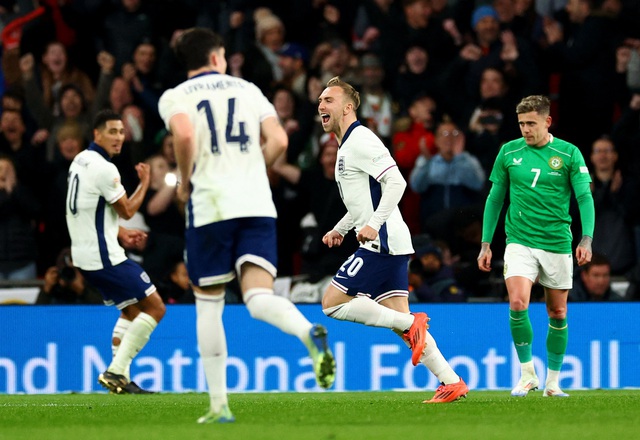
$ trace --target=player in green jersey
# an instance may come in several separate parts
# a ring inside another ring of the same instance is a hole
[[[510,394],[522,398],[540,385],[532,359],[533,332],[528,313],[532,285],[537,281],[543,286],[549,321],[546,344],[548,364],[544,396],[568,397],[559,387],[559,374],[567,346],[568,332],[566,316],[568,291],[572,288],[573,267],[569,207],[572,187],[579,207],[583,236],[575,251],[578,265],[583,265],[591,261],[592,251],[591,245],[595,221],[594,204],[590,189],[591,179],[582,154],[575,145],[553,137],[548,131],[551,123],[549,98],[536,95],[524,98],[516,107],[522,138],[504,144],[498,154],[490,176],[492,187],[486,201],[483,221],[482,244],[478,260],[479,269],[486,272],[491,270],[492,253],[490,245],[508,189],[510,201],[505,220],[506,246],[504,258],[504,276],[509,298],[511,332],[521,367],[521,379]]]

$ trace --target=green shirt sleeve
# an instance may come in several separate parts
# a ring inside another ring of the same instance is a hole
[[[504,185],[494,182],[486,201],[483,217],[482,242],[486,242],[491,243],[503,205],[507,187]]]
[[[574,184],[574,190],[579,209],[582,229],[582,236],[586,235],[593,238],[595,223],[595,213],[594,202],[590,187],[590,182],[585,181]]]

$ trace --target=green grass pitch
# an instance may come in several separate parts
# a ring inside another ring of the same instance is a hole
[[[468,398],[451,404],[424,405],[422,399],[430,398],[433,392],[290,393],[250,393],[229,395],[230,406],[236,417],[236,423],[220,425],[198,425],[194,421],[207,411],[208,395],[201,393],[140,395],[78,394],[36,395],[0,395],[0,439],[56,440],[175,439],[183,440],[204,439],[350,440],[367,439],[403,440],[418,439],[506,439],[511,440],[640,439],[640,390],[601,390],[597,391],[570,391],[571,398],[544,398],[539,390],[524,398],[511,398],[508,391],[471,391]]]

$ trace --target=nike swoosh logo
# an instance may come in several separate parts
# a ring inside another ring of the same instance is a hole
[[[349,278],[344,276],[338,275],[334,276],[339,279],[347,279]]]

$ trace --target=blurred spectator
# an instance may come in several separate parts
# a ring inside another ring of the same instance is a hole
[[[150,230],[158,234],[166,234],[175,236],[180,238],[184,237],[185,220],[183,215],[184,209],[184,205],[177,199],[176,192],[177,177],[175,167],[171,167],[164,156],[160,155],[155,155],[145,160],[150,166],[150,185],[140,210]]]
[[[467,106],[469,101],[478,102],[482,74],[487,68],[492,67],[501,70],[509,80],[510,84],[522,84],[521,88],[512,91],[516,94],[528,92],[538,92],[541,88],[540,75],[533,56],[530,42],[516,36],[509,30],[501,31],[498,14],[493,7],[484,5],[475,9],[472,16],[472,41],[463,46],[457,57],[447,68],[443,75],[446,79],[445,88],[447,95],[447,106],[444,110],[452,115],[453,121],[460,121],[466,126],[468,122],[468,113]]]
[[[367,53],[362,56],[360,60],[360,66],[362,78],[360,93],[361,104],[358,113],[365,126],[372,130],[382,140],[385,145],[389,145],[391,138],[391,129],[393,121],[393,114],[392,109],[393,105],[391,95],[383,85],[385,73],[379,58],[375,54]]]
[[[640,64],[640,39],[631,41],[617,49],[617,67],[616,71],[619,79],[618,83],[621,90],[618,105],[621,110],[621,113],[615,123],[611,134],[620,155],[620,159],[619,164],[628,172],[636,175],[640,174],[640,151],[637,147],[640,143],[640,86],[636,89],[629,88],[627,84],[628,66],[630,62],[631,54],[635,52],[638,57],[638,61]],[[636,75],[640,76],[640,72]]]
[[[394,46],[396,60],[390,72],[396,72],[405,48],[413,44],[418,44],[425,47],[430,57],[430,63],[435,71],[440,71],[457,55],[458,47],[462,42],[461,36],[453,20],[446,20],[444,16],[433,17],[434,9],[431,1],[425,0],[402,0],[400,4],[403,14],[400,28],[385,37],[390,38]]]
[[[611,288],[611,269],[609,261],[606,257],[597,253],[594,253],[590,262],[583,266],[578,272],[579,276],[574,281],[573,287],[570,291],[569,296],[569,301],[620,301],[624,299]]]
[[[328,80],[339,75],[341,79],[355,85],[360,85],[361,81],[361,77],[358,68],[358,59],[351,51],[345,41],[338,39],[332,39],[329,41],[322,42],[315,47],[310,63],[310,68],[318,73],[322,85],[326,84]]]
[[[404,60],[399,69],[392,88],[392,95],[398,106],[397,114],[404,115],[407,111],[409,106],[414,100],[416,96],[425,95],[430,95],[437,101],[442,92],[439,88],[439,80],[437,76],[429,66],[429,56],[425,48],[418,44],[412,44],[406,49]]]
[[[611,271],[614,275],[622,275],[634,265],[636,261],[632,227],[630,221],[630,212],[637,199],[636,183],[630,178],[624,175],[617,166],[618,156],[614,143],[607,137],[601,137],[593,143],[591,153],[591,160],[593,168],[591,185],[595,208],[596,218],[593,241],[593,252],[601,254],[607,257]]]
[[[88,108],[81,89],[74,84],[70,83],[62,86],[59,92],[59,105],[60,111],[57,117],[50,110],[43,106],[41,101],[29,103],[32,114],[36,117],[36,119],[45,123],[34,135],[32,138],[35,142],[44,144],[44,157],[47,162],[53,161],[57,153],[56,142],[57,144],[57,133],[61,126],[67,123],[73,123],[78,126],[86,143],[90,142],[91,136],[91,115]]]
[[[517,102],[516,95],[512,92],[503,72],[499,68],[489,67],[482,72],[480,84],[480,100],[476,106],[470,109],[468,124],[468,151],[479,159],[485,172],[489,175],[499,149],[504,142],[521,136],[518,126],[517,116],[513,110]]]
[[[478,159],[465,151],[465,137],[462,131],[452,122],[446,121],[441,123],[436,130],[435,143],[438,149],[438,153],[432,157],[426,149],[417,159],[409,180],[411,188],[420,195],[420,213],[422,232],[429,232],[430,217],[435,216],[450,208],[458,208],[475,204],[480,200],[481,191],[487,178]]]
[[[170,268],[166,277],[165,281],[161,283],[163,295],[163,301],[167,304],[178,304],[195,303],[195,297],[190,283],[186,265],[182,260],[177,260]]]
[[[306,88],[307,78],[306,65],[309,60],[309,55],[307,50],[304,46],[294,43],[287,43],[282,47],[278,53],[279,57],[279,66],[282,72],[282,78],[280,83],[293,92],[298,100],[305,100],[307,91]]]
[[[112,162],[116,165],[121,175],[122,183],[128,191],[134,191],[138,183],[138,178],[134,168],[136,164],[147,159],[153,152],[153,143],[145,138],[146,131],[145,120],[145,115],[139,107],[133,104],[128,104],[120,111],[125,133],[125,140],[121,150],[120,154],[112,158]]]
[[[168,164],[170,169],[175,169],[177,165],[174,148],[173,141],[173,134],[169,132],[165,129],[160,130],[156,136],[156,143],[160,143],[158,154],[164,157]]]
[[[82,274],[73,264],[70,249],[66,248],[61,251],[58,256],[56,265],[48,268],[44,276],[44,284],[40,291],[35,303],[36,305],[53,304],[103,304],[103,300],[99,291],[88,283]]]
[[[393,7],[394,0],[364,0],[359,2],[354,22],[353,37],[353,49],[357,51],[367,51],[374,52],[383,59],[387,54],[386,48],[390,43],[384,40],[381,36],[385,30],[392,28],[394,24],[394,15],[396,11]]]
[[[32,116],[30,110],[27,108],[25,100],[25,95],[22,87],[18,85],[14,86],[11,86],[6,89],[2,95],[2,102],[1,107],[2,111],[7,110],[12,110],[20,112],[25,125],[27,136],[30,137],[34,134],[38,127],[36,122]]]
[[[133,104],[133,96],[127,83],[122,77],[115,77],[109,85],[108,100],[107,105],[101,108],[109,108],[121,114],[127,106]]]
[[[56,134],[56,143],[57,153],[52,161],[46,164],[44,174],[47,183],[43,190],[43,207],[38,236],[38,246],[39,250],[38,263],[39,273],[43,272],[55,263],[57,257],[63,249],[70,246],[70,239],[66,223],[65,213],[67,182],[69,167],[76,155],[84,149],[87,144],[82,128],[74,121],[62,123]]]
[[[162,84],[158,78],[156,64],[156,47],[148,41],[143,41],[135,47],[131,60],[126,62],[122,67],[122,78],[128,83],[133,95],[134,103],[144,111],[146,124],[151,132],[155,133],[163,127],[158,111],[158,104],[159,98],[164,89]]]
[[[18,180],[24,185],[27,186],[37,195],[40,189],[40,176],[38,174],[41,162],[38,157],[35,149],[26,137],[26,129],[21,112],[13,110],[4,110],[0,118],[0,154],[8,156],[12,161],[16,171]]]
[[[573,143],[581,150],[584,156],[588,157],[589,147],[602,133],[611,133],[615,92],[614,68],[614,45],[616,41],[617,32],[614,19],[601,10],[602,0],[568,0],[566,7],[571,26],[562,26],[559,22],[549,19],[545,20],[544,30],[548,46],[544,54],[546,63],[561,75],[558,94],[558,117],[556,121],[556,135]]]
[[[283,47],[285,39],[285,28],[280,18],[272,13],[268,8],[258,8],[254,14],[255,30],[255,41],[251,44],[241,53],[233,54],[229,62],[231,67],[239,66],[240,75],[237,75],[238,67],[230,68],[230,73],[236,76],[240,76],[258,86],[267,97],[271,96],[272,89],[276,83],[282,80],[282,71],[279,65],[278,53]]]
[[[142,0],[120,0],[112,3],[111,8],[101,20],[102,27],[98,30],[97,47],[97,52],[105,51],[113,55],[115,59],[115,71],[120,71],[123,65],[130,60],[136,46],[143,41],[149,41],[153,36],[153,28],[150,16],[146,13]]]
[[[124,78],[115,76],[115,58],[109,53],[105,51],[101,51],[97,56],[97,62],[100,67],[100,73],[96,93],[96,99],[91,112],[95,114],[98,111],[106,108],[110,108],[120,114],[125,106],[133,103],[133,94],[129,85]]]
[[[289,143],[287,151],[287,161],[291,163],[297,163],[298,157],[305,148],[312,130],[312,120],[299,118],[304,114],[298,111],[298,102],[292,90],[283,86],[279,86],[274,89],[272,101],[279,120],[286,132],[289,139]]]
[[[435,143],[434,134],[436,103],[429,95],[417,95],[408,110],[408,117],[402,118],[395,123],[396,131],[392,138],[391,149],[399,169],[407,182],[418,157],[422,154],[432,156],[438,152]],[[420,196],[408,186],[399,205],[404,219],[413,235],[420,233]]]
[[[432,244],[417,249],[415,257],[410,261],[409,268],[409,276],[410,284],[413,289],[411,295],[417,302],[466,302],[466,294],[457,283],[454,275],[454,271],[452,267],[444,262],[441,249]]]
[[[507,26],[516,36],[528,39],[530,41],[534,42],[534,46],[544,38],[543,27],[543,18],[536,10],[536,0],[513,0],[514,16]],[[508,0],[496,0],[493,5],[499,12],[499,7],[496,2],[508,2]]]
[[[37,253],[35,231],[35,220],[40,210],[40,205],[37,199],[27,186],[22,184],[11,159],[5,156],[0,156],[0,280],[30,280],[35,279],[37,274],[36,261]]]
[[[24,89],[26,93],[26,102],[30,110],[39,110],[43,105],[48,113],[37,112],[34,117],[42,129],[50,126],[49,114],[55,117],[61,115],[60,102],[61,104],[60,94],[62,87],[69,84],[73,84],[80,90],[85,101],[89,106],[93,102],[95,94],[95,88],[88,75],[69,63],[65,46],[56,40],[47,44],[40,67],[36,72],[35,57],[30,53],[25,54],[20,60],[20,68],[22,75]]]
[[[640,93],[634,93],[631,97],[628,105],[623,111],[612,132],[612,138],[619,150],[621,159],[618,163],[626,172],[626,176],[636,176],[640,175],[640,152],[637,147],[640,143]],[[640,206],[634,201],[630,206],[626,206],[631,217],[634,230],[635,242],[635,252],[636,258],[640,258]]]

